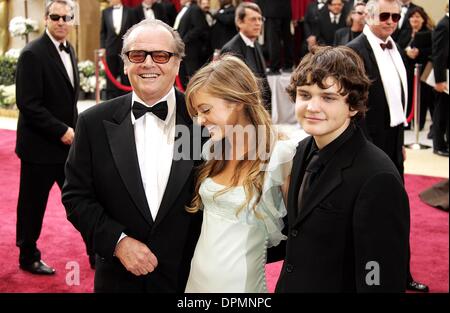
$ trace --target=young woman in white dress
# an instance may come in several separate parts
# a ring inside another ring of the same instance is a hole
[[[267,292],[265,269],[267,248],[278,245],[286,237],[281,233],[283,226],[282,218],[286,213],[282,192],[285,188],[298,140],[281,140],[272,127],[270,116],[264,108],[257,80],[246,64],[236,57],[227,55],[201,69],[192,77],[186,91],[186,101],[189,114],[208,130],[211,138],[203,147],[203,156],[206,161],[198,170],[195,196],[188,211],[193,213],[203,209],[203,222],[201,232],[191,264],[191,269],[185,292]]]

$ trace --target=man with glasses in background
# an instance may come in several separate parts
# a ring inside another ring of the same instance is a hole
[[[55,269],[47,265],[41,258],[41,254],[36,244],[41,232],[43,219],[50,190],[55,182],[62,188],[64,181],[64,164],[74,137],[74,130],[77,117],[77,102],[79,90],[79,82],[77,64],[74,49],[67,40],[74,16],[74,3],[69,0],[54,0],[47,3],[45,11],[45,20],[46,30],[41,37],[31,42],[23,49],[18,61],[16,76],[16,96],[19,115],[17,130],[16,153],[21,160],[20,183],[17,211],[16,238],[16,245],[20,248],[19,263],[21,269],[36,274],[51,275],[55,273]]]
[[[162,21],[146,19],[128,30],[124,37],[122,56],[133,92],[106,102],[84,112],[79,117],[75,139],[66,164],[66,182],[63,189],[63,202],[66,208],[68,218],[86,240],[94,247],[96,258],[95,292],[183,292],[188,277],[190,262],[200,230],[201,215],[188,213],[185,208],[193,196],[193,178],[194,160],[200,160],[200,156],[179,158],[179,153],[194,152],[192,148],[192,122],[187,111],[183,95],[173,87],[184,52],[184,44],[178,33]]]
[[[363,58],[368,77],[373,82],[369,90],[368,111],[365,119],[361,126],[367,137],[371,141],[388,155],[394,163],[403,178],[404,168],[403,163],[406,157],[406,152],[404,146],[404,126],[407,125],[406,118],[406,109],[408,94],[406,69],[399,51],[391,36],[397,28],[397,24],[401,17],[401,3],[397,0],[371,0],[366,4],[367,15],[366,20],[367,24],[364,28],[363,33],[347,45],[354,50]],[[408,262],[406,289],[427,292],[429,287],[413,280]]]
[[[239,33],[233,37],[230,41],[225,44],[221,51],[221,54],[229,53],[235,55],[243,60],[261,81],[261,90],[265,108],[269,111],[271,110],[271,103],[272,93],[267,79],[265,58],[264,58],[262,48],[258,42],[258,38],[261,34],[264,21],[260,7],[256,3],[248,2],[243,2],[236,8],[235,17],[235,23]]]

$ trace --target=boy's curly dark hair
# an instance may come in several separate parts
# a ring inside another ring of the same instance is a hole
[[[371,82],[365,73],[364,63],[357,53],[345,46],[332,47],[326,46],[312,48],[310,53],[304,57],[299,65],[293,73],[291,77],[291,82],[286,90],[293,101],[295,102],[297,93],[297,87],[300,86],[317,84],[320,88],[325,89],[331,87],[325,85],[326,79],[331,77],[335,79],[339,85],[339,93],[343,96],[347,96],[346,101],[349,104],[350,110],[359,111],[352,119],[364,117],[367,110],[367,105],[368,93]]]

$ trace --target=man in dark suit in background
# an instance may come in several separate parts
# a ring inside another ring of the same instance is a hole
[[[220,0],[220,9],[214,14],[215,22],[212,28],[211,33],[211,43],[213,50],[221,50],[224,45],[235,36],[237,32],[235,22],[235,8],[232,3],[232,0]]]
[[[100,47],[106,50],[106,61],[113,76],[125,85],[129,85],[129,82],[123,70],[123,62],[120,56],[120,52],[122,47],[122,38],[125,33],[131,26],[135,24],[135,16],[131,8],[123,6],[121,0],[109,0],[111,6],[102,11],[100,38]],[[106,96],[108,100],[124,94],[126,92],[119,89],[107,78],[106,91]]]
[[[74,5],[72,1],[54,0],[47,4],[45,14],[46,31],[41,37],[27,45],[23,50],[18,60],[16,78],[16,91],[17,105],[20,112],[18,121],[17,132],[16,152],[21,161],[20,184],[17,212],[17,224],[16,243],[20,250],[19,262],[20,268],[34,274],[54,274],[55,270],[41,261],[41,254],[36,244],[40,234],[44,215],[50,190],[55,182],[62,188],[64,181],[64,164],[74,137],[74,130],[77,117],[77,101],[79,90],[79,81],[76,58],[73,48],[67,40],[74,16]]]
[[[184,96],[173,87],[184,52],[184,45],[179,35],[169,26],[158,20],[144,20],[125,33],[122,56],[134,92],[106,102],[84,112],[79,117],[75,139],[66,164],[66,181],[63,188],[63,201],[69,219],[96,252],[95,292],[184,292],[192,256],[200,230],[201,214],[189,214],[185,209],[192,199],[195,161],[200,159],[200,151],[194,151],[192,124],[185,105]]]
[[[319,17],[320,21],[318,25],[317,38],[318,44],[323,45],[334,45],[334,40],[335,34],[337,30],[346,26],[346,19],[347,17],[343,10],[344,5],[343,0],[327,0],[327,9],[321,11]]]
[[[182,10],[178,14],[175,22],[174,29],[177,30],[186,46],[186,55],[182,62],[179,75],[183,86],[186,87],[190,78],[204,63],[204,58],[202,55],[202,49],[204,45],[204,41],[209,39],[208,34],[209,30],[209,26],[206,21],[205,16],[195,0],[180,0],[180,2],[183,6]]]
[[[304,19],[304,41],[302,44],[302,55],[306,54],[311,47],[317,45],[317,36],[320,20],[320,12],[327,10],[326,4],[326,0],[315,0],[308,4],[306,11]]]
[[[281,69],[288,72],[292,72],[293,62],[293,35],[291,32],[291,23],[292,17],[291,0],[279,0],[275,1],[269,0],[256,0],[256,3],[260,6],[262,13],[266,20],[265,25],[266,40],[265,44],[268,48],[270,64],[270,74],[279,74]],[[282,56],[282,51],[284,51],[284,58],[280,57]]]
[[[266,109],[270,111],[271,107],[271,91],[266,74],[266,66],[261,47],[257,40],[261,33],[263,22],[262,12],[257,4],[250,2],[243,2],[237,7],[235,15],[235,22],[240,32],[232,38],[228,43],[226,43],[221,52],[222,54],[227,53],[234,54],[243,60],[250,68],[257,77],[261,79],[262,96]]]
[[[168,20],[165,13],[163,6],[155,0],[143,0],[141,4],[133,8],[133,12],[135,15],[135,23],[137,23],[141,21],[146,18],[157,19],[161,20],[166,23],[168,23]]]
[[[366,6],[367,13],[366,20],[367,24],[364,29],[362,34],[347,45],[358,53],[364,61],[366,72],[372,83],[369,91],[368,112],[366,117],[361,126],[367,138],[388,155],[394,163],[402,178],[404,173],[404,161],[406,153],[404,146],[404,126],[406,122],[407,90],[407,76],[406,69],[399,51],[391,36],[397,27],[397,23],[400,18],[400,8],[397,0],[370,0]],[[409,267],[406,284],[407,289],[418,291],[427,292],[429,287],[413,280]]]
[[[293,75],[289,91],[292,100],[296,102],[296,116],[303,129],[312,136],[300,141],[293,163],[287,201],[288,220],[289,230],[285,258],[275,292],[404,292],[408,258],[409,226],[409,202],[402,180],[395,166],[385,153],[368,141],[361,130],[354,121],[364,115],[370,82],[365,74],[362,60],[351,49],[342,46],[337,48],[325,47],[313,48],[312,54],[305,56]]]
[[[438,155],[448,157],[449,155],[449,119],[448,114],[449,98],[448,91],[449,93],[448,78],[449,64],[448,60],[449,56],[449,21],[448,4],[447,2],[446,14],[439,22],[433,33],[432,60],[436,84],[435,89],[437,93],[437,99],[436,106],[433,117],[433,145],[434,153]]]

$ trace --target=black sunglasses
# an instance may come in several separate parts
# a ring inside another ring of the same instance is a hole
[[[386,21],[391,17],[393,22],[398,22],[400,20],[401,16],[399,13],[392,13],[384,12],[379,14],[379,20],[382,22]]]
[[[146,59],[149,54],[154,62],[158,64],[164,64],[168,63],[171,57],[175,55],[176,56],[177,54],[170,52],[161,50],[155,51],[136,50],[132,50],[125,53],[131,63],[141,63],[145,62]]]
[[[69,22],[73,20],[74,16],[72,15],[61,15],[63,16],[56,14],[50,14],[49,17],[52,21],[58,21],[62,18],[64,22]]]

